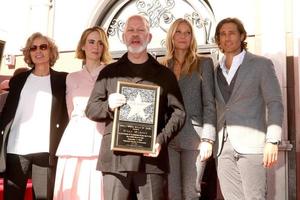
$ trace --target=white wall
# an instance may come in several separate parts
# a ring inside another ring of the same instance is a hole
[[[87,28],[90,18],[90,14],[94,12],[94,10],[97,6],[98,0],[30,0],[0,0],[0,40],[6,41],[6,46],[4,54],[14,54],[18,55],[21,54],[20,49],[23,47],[28,36],[32,34],[33,32],[38,31],[48,35],[53,38],[58,46],[60,51],[74,50],[81,34],[84,29]]]
[[[28,29],[30,8],[29,5],[29,0],[0,0],[0,29],[2,33],[0,35],[0,39],[6,41],[6,46],[3,54],[19,54],[23,43],[26,37]]]
[[[89,22],[92,14],[100,1],[98,0],[56,0],[54,4],[55,9],[54,20],[54,30],[53,37],[59,46],[60,50],[64,51],[69,50],[74,50],[76,47],[81,34],[83,30],[89,26]]]

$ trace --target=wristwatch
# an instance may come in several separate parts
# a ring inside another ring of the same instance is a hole
[[[270,143],[274,145],[279,145],[281,143],[279,141],[273,142],[274,141],[269,141],[266,143]]]
[[[211,144],[214,144],[214,141],[206,138],[202,138],[201,141],[202,142],[207,142]]]

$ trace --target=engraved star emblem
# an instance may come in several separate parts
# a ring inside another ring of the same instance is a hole
[[[144,121],[146,118],[146,112],[145,114],[144,110],[147,106],[151,105],[151,103],[145,102],[143,102],[141,97],[139,93],[138,93],[134,100],[135,101],[127,101],[127,103],[130,107],[130,111],[128,115],[128,118],[134,116],[136,114],[142,118],[143,118]]]

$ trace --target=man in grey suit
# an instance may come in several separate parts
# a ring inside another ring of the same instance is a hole
[[[218,175],[223,196],[228,200],[259,199],[266,199],[266,169],[271,167],[277,162],[278,149],[278,145],[281,140],[283,113],[282,97],[279,83],[275,73],[273,64],[269,59],[252,54],[247,51],[245,39],[247,34],[241,21],[235,18],[226,18],[219,22],[216,28],[215,39],[224,56],[215,72],[215,84],[217,116],[217,126],[218,140],[216,141],[217,167]]]

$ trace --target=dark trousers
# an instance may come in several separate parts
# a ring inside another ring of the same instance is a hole
[[[130,200],[134,199],[143,200],[166,200],[167,174],[150,174],[134,172],[122,173],[107,173],[103,173],[104,197],[105,200]]]
[[[7,166],[6,171],[4,175],[4,200],[23,200],[24,198],[28,179],[32,177],[33,191],[33,199],[40,200],[52,200],[53,196],[54,183],[55,173],[55,167],[49,167],[49,153],[38,153],[37,154],[21,155],[11,154],[7,154]]]

